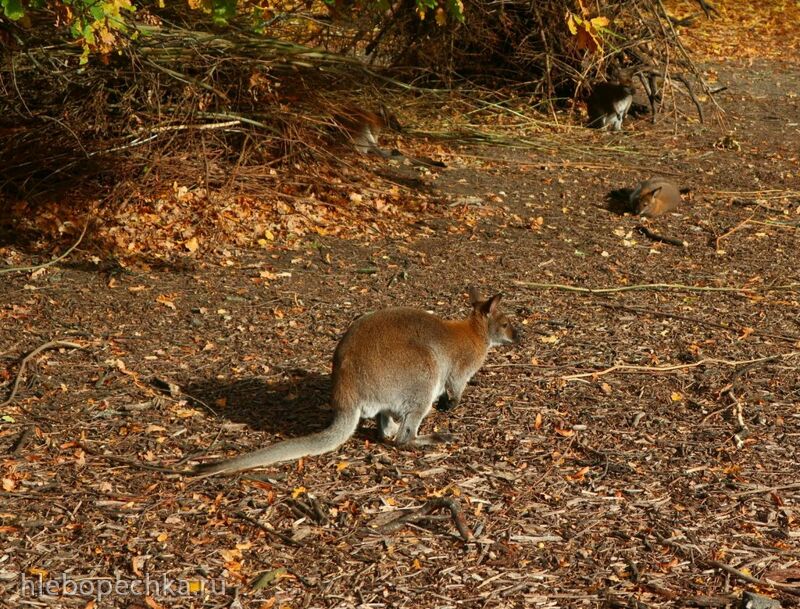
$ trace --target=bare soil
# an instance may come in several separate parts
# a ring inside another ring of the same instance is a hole
[[[795,63],[730,62],[713,67],[728,89],[716,97],[726,112],[698,123],[689,104],[681,121],[633,119],[619,135],[572,128],[538,148],[463,148],[450,151],[448,170],[425,179],[435,203],[399,231],[356,240],[321,236],[291,248],[247,249],[227,244],[158,268],[135,271],[82,251],[41,272],[0,275],[0,401],[9,396],[23,356],[49,340],[71,341],[85,348],[47,349],[26,365],[16,399],[0,409],[0,604],[10,607],[667,607],[736,605],[746,589],[797,607],[800,590],[800,232],[800,97],[800,71]],[[472,283],[505,294],[504,304],[526,331],[521,347],[496,349],[471,383],[458,410],[430,414],[423,427],[458,434],[456,443],[431,450],[402,450],[377,442],[370,423],[338,452],[235,477],[196,479],[145,467],[188,468],[188,461],[235,454],[324,427],[331,420],[327,402],[331,353],[338,339],[357,314],[388,305],[411,305],[451,317],[467,313],[466,286]],[[687,248],[652,241],[635,229],[641,220],[607,210],[606,194],[659,174],[692,189],[682,212],[650,222],[650,230],[688,242]],[[154,590],[115,594],[92,604],[93,593],[38,596],[23,584],[62,578],[72,581],[205,580],[207,589],[173,597]],[[465,541],[448,509],[431,510],[431,517],[392,528],[389,521],[440,496],[452,499],[473,536]],[[582,293],[562,286],[621,289]],[[18,260],[12,244],[1,251],[7,260]]]

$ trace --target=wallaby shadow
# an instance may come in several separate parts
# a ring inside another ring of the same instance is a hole
[[[630,188],[620,188],[608,192],[605,198],[606,202],[606,209],[612,213],[622,216],[626,213],[632,213],[635,211],[632,207],[630,200],[630,196],[635,190]]]
[[[182,390],[200,406],[204,404],[213,409],[219,416],[232,422],[245,424],[255,430],[284,435],[288,437],[300,436],[319,431],[332,424],[334,414],[329,405],[331,381],[329,376],[297,369],[283,371],[278,377],[256,377],[231,381],[222,380],[212,377],[183,386]]]

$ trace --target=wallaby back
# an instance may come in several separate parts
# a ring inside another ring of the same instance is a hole
[[[656,177],[643,182],[632,192],[630,198],[631,208],[638,214],[645,217],[656,217],[674,211],[681,205],[682,201],[678,187],[670,181],[664,178]]]
[[[336,414],[332,426],[321,432],[284,441],[258,451],[226,461],[199,466],[194,473],[207,474],[238,471],[332,451],[354,434],[360,418],[378,417],[382,435],[395,423],[399,423],[396,440],[398,444],[428,444],[437,440],[432,436],[417,436],[419,425],[431,409],[433,402],[444,395],[449,405],[457,404],[468,381],[482,365],[491,346],[516,342],[520,335],[507,316],[499,310],[500,295],[482,301],[477,292],[470,290],[473,311],[466,319],[444,320],[432,314],[413,308],[397,307],[380,310],[360,317],[352,323],[334,351],[331,401]]]
[[[376,154],[383,157],[391,157],[391,152],[381,149],[377,141],[382,130],[390,128],[400,131],[401,127],[395,116],[382,107],[377,112],[354,106],[341,108],[335,115],[334,119],[352,142],[357,151],[362,154]]]

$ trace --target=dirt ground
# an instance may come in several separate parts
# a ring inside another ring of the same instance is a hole
[[[761,593],[791,607],[800,599],[800,232],[800,72],[796,63],[732,61],[708,67],[727,88],[716,97],[726,115],[710,112],[701,125],[689,104],[679,122],[636,118],[619,135],[568,129],[539,148],[465,148],[448,151],[448,169],[418,179],[434,203],[399,234],[347,240],[320,236],[295,247],[245,248],[227,245],[150,270],[125,268],[82,249],[45,271],[0,275],[0,400],[9,396],[23,355],[54,339],[83,347],[44,350],[26,365],[15,400],[0,408],[0,605],[11,607],[332,607],[735,607],[744,591]],[[431,414],[422,427],[457,433],[456,443],[428,450],[402,450],[377,442],[371,422],[338,452],[239,476],[198,479],[156,470],[241,452],[327,425],[330,358],[337,340],[357,315],[386,305],[410,305],[452,318],[467,313],[467,285],[504,293],[504,305],[524,330],[524,344],[494,350],[455,411]],[[606,210],[607,192],[659,174],[693,189],[680,213],[651,221],[650,230],[688,242],[687,248],[653,241],[635,229],[642,221]],[[147,579],[154,587],[96,598],[106,585]],[[400,523],[391,520],[438,498],[453,502],[427,504],[432,518]],[[465,540],[447,506],[454,505],[473,536]],[[157,588],[164,578],[191,586],[182,593]],[[0,250],[4,266],[20,259],[12,243]],[[49,597],[34,586],[58,580]]]

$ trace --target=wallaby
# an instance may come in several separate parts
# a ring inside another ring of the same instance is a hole
[[[663,178],[655,177],[641,183],[631,192],[629,200],[630,209],[642,217],[655,217],[673,211],[679,207],[682,201],[680,194],[682,191],[673,183]]]
[[[424,157],[413,157],[405,155],[396,149],[388,150],[381,148],[379,144],[379,137],[382,130],[389,128],[399,132],[403,130],[396,117],[382,106],[379,112],[374,112],[357,108],[344,109],[335,115],[335,119],[345,132],[357,151],[363,155],[375,154],[384,158],[410,162],[412,165],[432,167],[446,167],[445,163]]]
[[[380,438],[395,436],[396,445],[422,446],[453,439],[446,434],[417,435],[419,426],[438,398],[438,407],[448,409],[458,404],[467,383],[482,365],[491,347],[519,341],[519,333],[508,317],[499,310],[501,294],[482,300],[476,288],[469,288],[472,313],[462,320],[445,320],[424,311],[402,307],[388,308],[364,315],[354,321],[336,347],[333,358],[332,399],[335,415],[330,427],[318,433],[286,440],[260,450],[228,460],[199,466],[194,470],[196,474],[230,473],[334,451],[355,433],[360,419],[376,417]]]
[[[589,118],[588,126],[602,129],[611,126],[614,131],[621,131],[622,123],[632,104],[634,90],[632,76],[630,70],[619,70],[615,82],[603,82],[595,85],[587,101],[587,107]]]

